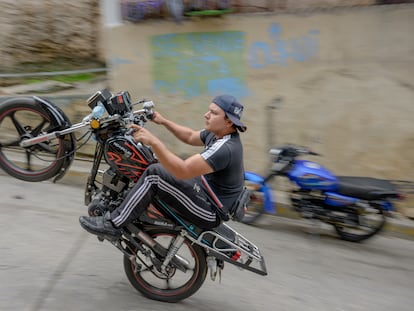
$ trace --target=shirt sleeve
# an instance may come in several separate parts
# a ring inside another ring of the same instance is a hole
[[[201,153],[202,158],[207,161],[214,171],[218,171],[223,169],[227,167],[231,158],[231,154],[230,150],[226,144],[226,139],[219,139]]]

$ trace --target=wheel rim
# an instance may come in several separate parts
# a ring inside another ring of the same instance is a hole
[[[138,259],[131,263],[131,267],[134,272],[134,278],[145,290],[153,294],[163,296],[174,296],[179,295],[189,290],[197,280],[200,268],[200,263],[190,242],[186,240],[179,250],[177,254],[189,262],[188,268],[186,272],[181,271],[171,266],[168,267],[168,275],[163,274],[157,270],[150,260],[149,260],[140,253],[136,254],[143,260],[141,261]],[[175,234],[160,233],[153,236],[153,239],[167,249],[173,241],[175,237]]]
[[[49,117],[37,110],[26,107],[20,107],[7,110],[0,116],[0,161],[10,170],[22,175],[31,176],[37,176],[53,170],[56,166],[63,153],[62,139],[54,139],[49,142],[39,144],[26,148],[19,145],[22,140],[37,136],[43,133],[47,133],[51,131],[51,121]]]
[[[381,209],[372,208],[368,208],[359,214],[349,214],[344,221],[344,224],[338,224],[337,228],[343,233],[350,236],[368,236],[373,234],[377,232],[381,228],[385,221],[385,217]]]

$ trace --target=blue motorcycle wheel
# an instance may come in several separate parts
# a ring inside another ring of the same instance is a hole
[[[369,238],[380,232],[383,228],[386,222],[386,218],[384,212],[382,208],[378,206],[371,206],[370,207],[361,212],[357,214],[349,213],[344,217],[342,221],[336,221],[333,225],[336,231],[341,238],[341,239],[352,242],[360,242]]]
[[[247,224],[252,224],[258,220],[262,215],[265,211],[264,206],[263,192],[252,190],[250,192],[250,201],[245,212],[245,214],[241,222]]]

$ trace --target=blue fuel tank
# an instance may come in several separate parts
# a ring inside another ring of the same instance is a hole
[[[290,180],[298,185],[300,188],[308,190],[335,191],[337,190],[338,185],[338,181],[336,177],[328,170],[319,164],[311,161],[303,160],[296,160],[291,170],[287,175]]]

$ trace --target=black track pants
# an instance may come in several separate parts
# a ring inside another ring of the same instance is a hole
[[[127,196],[120,206],[111,213],[111,219],[115,226],[120,227],[125,226],[140,216],[151,202],[155,194],[162,200],[176,210],[195,225],[202,228],[211,228],[215,227],[219,224],[219,220],[213,208],[208,200],[197,179],[180,180],[171,175],[164,167],[157,163],[149,166]]]

